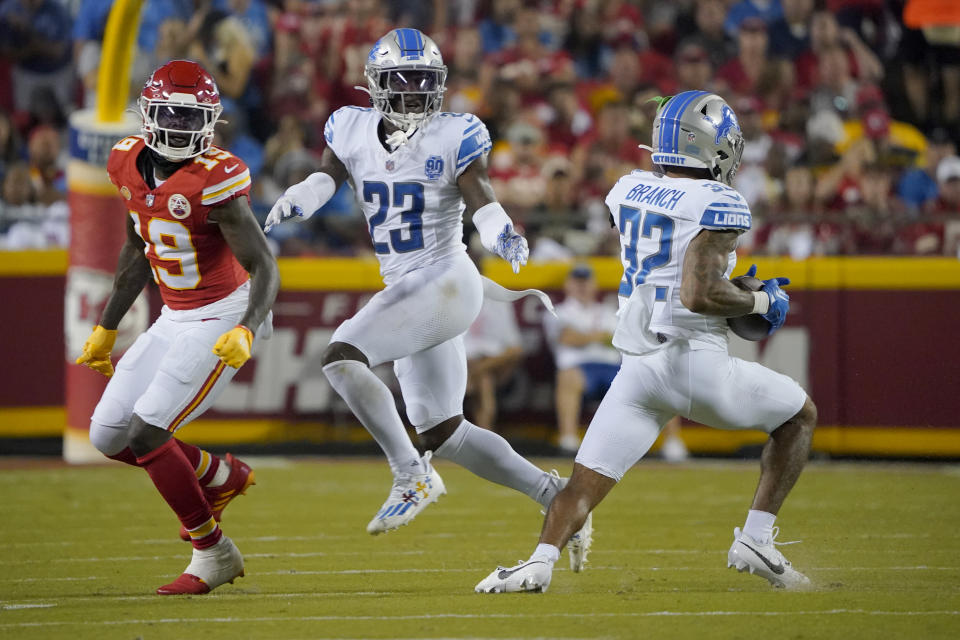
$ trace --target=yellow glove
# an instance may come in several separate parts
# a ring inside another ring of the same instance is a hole
[[[251,356],[251,350],[253,339],[253,332],[245,326],[238,324],[237,326],[220,336],[212,350],[224,363],[234,368],[240,368]]]
[[[109,378],[114,374],[114,369],[109,356],[116,340],[117,330],[108,330],[101,326],[97,325],[83,347],[82,355],[75,360],[76,364],[82,364],[104,375]]]

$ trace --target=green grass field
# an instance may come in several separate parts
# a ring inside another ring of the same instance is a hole
[[[530,555],[543,517],[529,499],[480,480],[455,466],[438,463],[450,493],[406,528],[374,539],[363,528],[387,493],[389,478],[384,462],[367,460],[288,460],[252,459],[259,483],[227,509],[224,528],[246,555],[246,577],[203,597],[158,597],[152,591],[178,575],[189,561],[189,546],[176,538],[177,523],[142,471],[116,466],[74,468],[0,460],[0,638],[145,638],[275,638],[284,640],[338,638],[960,638],[960,467],[944,465],[814,464],[808,468],[781,515],[782,540],[803,539],[783,551],[816,585],[807,592],[774,591],[765,581],[724,567],[733,527],[741,525],[756,481],[756,463],[699,462],[677,468],[645,461],[619,485],[597,511],[594,549],[586,572],[573,575],[563,554],[548,594],[477,595],[472,587],[498,564],[510,565]],[[570,461],[542,461],[565,472]]]

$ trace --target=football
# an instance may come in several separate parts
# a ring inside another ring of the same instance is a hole
[[[728,318],[727,321],[730,328],[737,336],[749,341],[760,341],[768,336],[771,324],[759,314],[750,314],[742,316]],[[753,292],[761,289],[763,282],[754,276],[741,275],[730,280],[734,285],[741,289]]]

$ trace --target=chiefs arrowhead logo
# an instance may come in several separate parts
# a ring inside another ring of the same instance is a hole
[[[180,194],[172,194],[168,200],[168,210],[173,217],[177,219],[183,219],[189,216],[191,212],[191,207],[188,199],[184,196]]]

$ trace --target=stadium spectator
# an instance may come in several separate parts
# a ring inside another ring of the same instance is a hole
[[[747,96],[737,102],[736,110],[745,142],[740,168],[737,173],[734,185],[753,208],[761,205],[769,199],[771,187],[767,173],[766,164],[775,143],[773,139],[763,128],[763,105],[759,98]]]
[[[771,23],[782,17],[783,11],[780,0],[741,0],[731,6],[727,13],[725,27],[728,33],[736,34],[746,20],[759,19],[766,23]]]
[[[270,54],[272,43],[271,21],[268,12],[267,4],[261,0],[226,0],[226,6],[229,13],[240,21],[249,35],[253,45],[256,59],[264,58]]]
[[[905,3],[899,0],[893,3],[896,8],[904,5],[903,17],[906,24],[896,26],[904,27],[897,58],[903,65],[903,79],[905,94],[910,106],[912,120],[923,125],[936,122],[955,126],[960,125],[960,11],[955,3],[913,0]]]
[[[814,173],[806,166],[796,165],[787,170],[784,182],[784,189],[780,198],[768,209],[768,213],[758,222],[755,232],[748,232],[744,239],[750,242],[745,246],[752,253],[779,255],[788,255],[795,260],[803,260],[813,255],[838,253],[840,245],[839,226],[818,221],[821,209],[814,200]]]
[[[0,181],[1,183],[6,173],[12,165],[20,161],[21,157],[19,134],[9,114],[0,108]]]
[[[550,80],[559,81],[573,81],[575,77],[573,61],[567,53],[561,50],[550,50],[541,39],[540,18],[538,12],[532,9],[524,8],[516,12],[512,25],[512,30],[515,35],[513,43],[486,58],[483,85],[489,87],[493,77],[513,83],[520,92],[523,105],[529,106],[543,101],[543,88]]]
[[[584,397],[595,399],[602,397],[619,369],[620,353],[611,345],[612,335],[616,327],[616,306],[597,301],[597,287],[592,268],[585,264],[575,266],[569,273],[565,283],[565,298],[556,308],[556,316],[544,315],[545,333],[554,353],[557,371],[555,395],[555,402],[559,432],[559,448],[566,453],[575,453],[580,445],[579,428],[581,408]]]
[[[524,220],[524,215],[544,199],[546,193],[547,183],[541,172],[544,137],[539,127],[527,122],[517,122],[507,130],[506,137],[509,143],[508,147],[501,146],[494,152],[489,173],[491,182],[504,207],[510,210],[515,219]]]
[[[873,83],[883,77],[883,66],[877,56],[869,49],[852,29],[840,27],[834,13],[827,10],[817,10],[810,17],[810,47],[795,59],[796,82],[800,87],[808,89],[817,82],[821,53],[840,45],[848,54],[851,73],[859,82]]]
[[[893,182],[891,174],[892,169],[882,163],[876,162],[865,166],[859,187],[860,195],[859,200],[847,203],[844,213],[846,225],[846,254],[885,254],[893,251],[896,227],[903,218],[905,207],[892,193]]]
[[[568,154],[585,135],[591,130],[593,123],[589,113],[580,102],[573,83],[567,82],[555,82],[548,90],[548,104],[543,111],[542,119],[544,123],[549,147],[551,152]]]
[[[946,130],[941,127],[936,127],[927,135],[927,147],[924,156],[924,167],[908,169],[902,176],[897,187],[897,192],[899,196],[914,214],[926,210],[928,206],[932,206],[938,197],[937,169],[943,159],[956,154],[956,146]]]
[[[735,57],[737,49],[736,41],[725,28],[726,8],[723,0],[697,0],[694,16],[695,28],[693,36],[708,54],[710,62],[713,68],[719,68]],[[678,57],[680,52],[678,47]]]
[[[69,211],[65,201],[59,200],[46,204],[39,201],[35,183],[32,177],[30,167],[25,163],[19,163],[11,166],[3,180],[0,192],[0,248],[7,250],[41,249],[67,246],[69,239]]]
[[[521,7],[521,0],[492,0],[490,15],[479,22],[478,26],[484,55],[497,53],[513,43],[516,37],[512,27],[515,18]]]
[[[927,143],[920,131],[911,124],[892,120],[887,109],[882,91],[874,85],[865,85],[858,90],[856,98],[856,114],[860,117],[848,120],[844,125],[844,137],[837,145],[838,152],[843,153],[848,146],[862,139],[871,140],[882,163],[902,169],[916,166],[923,155]]]
[[[61,157],[61,147],[60,136],[56,130],[49,126],[44,125],[36,127],[31,133],[28,143],[28,157],[31,181],[36,202],[46,205],[65,199],[66,195],[66,178],[63,163]]]
[[[956,214],[960,213],[960,157],[955,155],[944,159],[939,163],[937,170],[937,178],[939,194],[933,211]]]
[[[787,72],[784,63],[767,57],[768,38],[766,21],[759,17],[751,17],[742,21],[737,32],[737,55],[717,71],[717,80],[735,94],[744,95],[759,95],[762,89],[761,84],[782,81]]]
[[[897,252],[916,255],[940,255],[945,254],[960,257],[957,252],[960,228],[960,157],[950,156],[941,161],[937,170],[938,196],[925,217],[903,227],[898,234],[896,240]],[[950,243],[946,242],[948,227],[951,231]]]
[[[648,163],[648,157],[645,151],[640,150],[630,131],[630,112],[627,104],[621,101],[610,101],[603,105],[598,114],[595,130],[589,134],[575,147],[571,156],[574,177],[581,186],[582,196],[602,199],[617,180],[623,175]]]
[[[513,304],[488,299],[484,299],[480,313],[464,336],[464,347],[467,359],[468,375],[466,395],[472,402],[473,414],[470,421],[484,428],[496,430],[497,404],[497,389],[509,381],[523,357],[522,342]]]
[[[809,47],[810,35],[809,37],[810,20],[814,7],[814,0],[782,0],[783,15],[770,23],[769,28],[770,44],[769,53],[773,56],[793,61]]]
[[[0,5],[0,55],[13,62],[12,79],[14,106],[17,111],[30,112],[37,104],[37,91],[46,90],[46,94],[54,98],[60,111],[67,113],[73,108],[73,90],[75,78],[72,67],[71,36],[73,21],[64,4],[55,0],[4,0]]]
[[[687,39],[678,45],[675,60],[676,77],[677,81],[676,92],[691,90],[712,90],[713,84],[713,69],[710,54],[707,48],[697,39]]]
[[[75,69],[83,90],[83,106],[90,108],[94,107],[97,77],[100,64],[101,48],[109,12],[114,3],[109,0],[82,0],[76,12],[73,28],[73,53]]]

